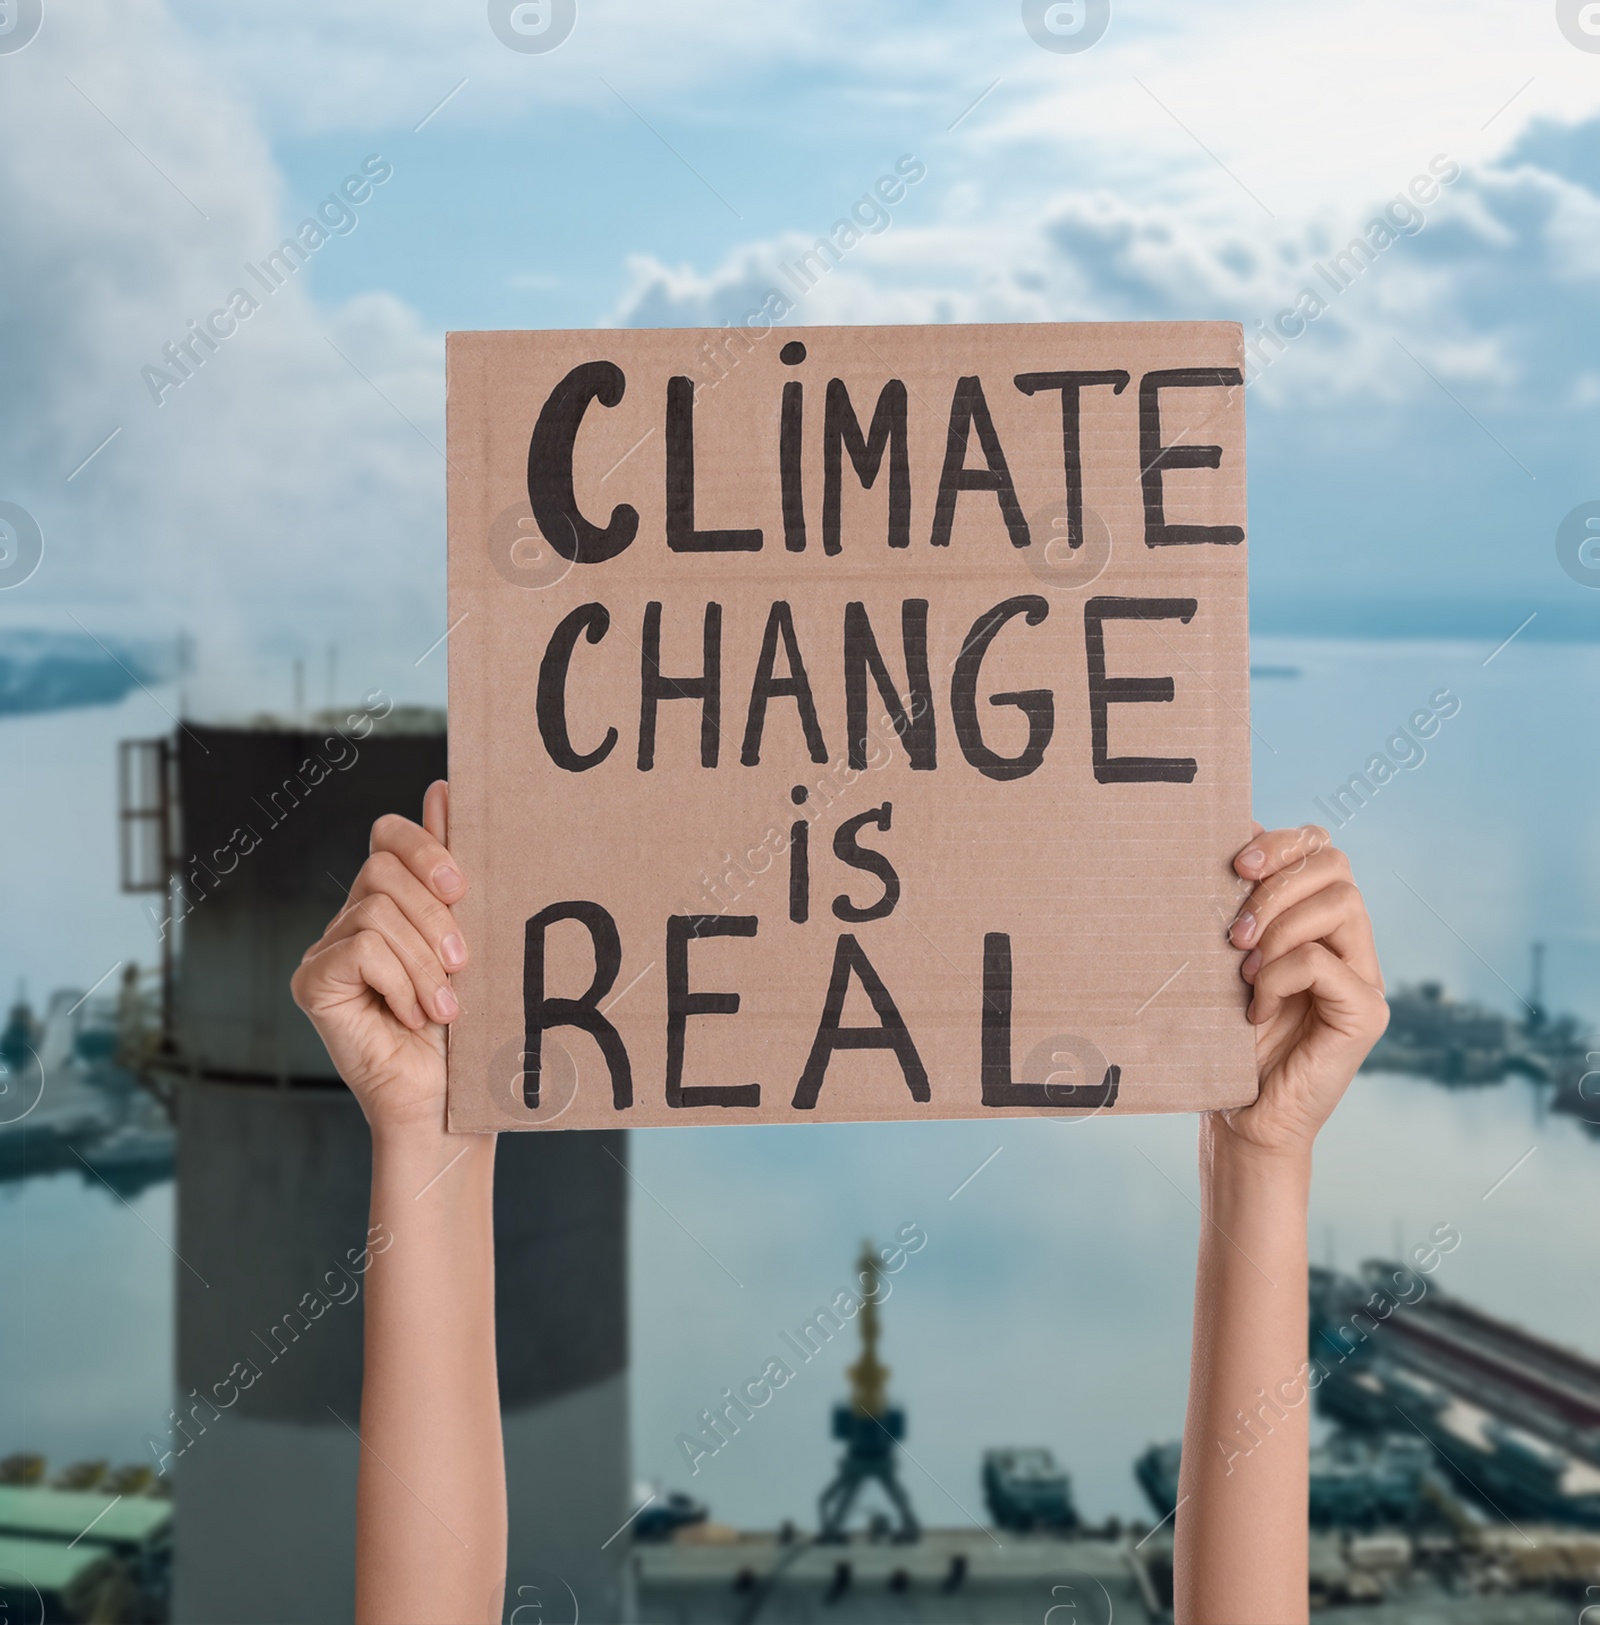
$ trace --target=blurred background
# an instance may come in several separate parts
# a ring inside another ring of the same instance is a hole
[[[443,335],[448,328],[735,325],[781,290],[786,324],[1177,318],[1239,319],[1249,344],[1255,810],[1266,824],[1324,823],[1355,860],[1396,1001],[1392,1030],[1320,1141],[1313,1204],[1313,1600],[1369,1619],[1572,1620],[1600,1590],[1600,1312],[1592,1240],[1600,1210],[1600,863],[1594,709],[1600,689],[1600,5],[1490,0],[1169,8],[1138,0],[1009,5],[624,6],[612,0],[217,8],[176,0],[0,2],[0,765],[5,791],[0,957],[0,1586],[9,1619],[316,1621],[349,1618],[366,1166],[363,1128],[286,995],[286,975],[358,866],[373,815],[412,804],[445,763]],[[509,1621],[1164,1618],[1196,1235],[1193,1121],[1167,1118],[509,1137],[500,1166],[500,1336],[513,1518]],[[861,1245],[911,1239],[877,1316],[820,1316],[854,1277]],[[926,171],[866,229],[850,210],[897,163]],[[755,1409],[737,1399],[777,1359],[795,1375]],[[787,270],[823,238],[834,248],[805,288]],[[312,756],[324,772],[298,799],[273,793]],[[818,1497],[865,1483],[836,1529]]]

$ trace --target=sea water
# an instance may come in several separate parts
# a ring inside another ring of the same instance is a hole
[[[1182,1421],[1197,1218],[1193,1119],[1102,1119],[1072,1124],[1021,1121],[782,1129],[645,1131],[632,1136],[632,1418],[637,1472],[708,1500],[714,1516],[744,1526],[811,1520],[837,1453],[827,1428],[857,1347],[849,1324],[806,1362],[787,1341],[853,1281],[860,1244],[917,1224],[929,1239],[890,1279],[880,1352],[910,1422],[901,1471],[925,1523],[983,1520],[978,1465],[986,1446],[1047,1444],[1071,1473],[1086,1517],[1148,1515],[1130,1465],[1146,1444],[1178,1436]],[[1354,859],[1392,984],[1432,979],[1514,1016],[1528,993],[1530,943],[1547,944],[1547,1006],[1600,1017],[1600,853],[1592,837],[1600,764],[1593,744],[1600,647],[1538,643],[1526,628],[1505,646],[1257,640],[1253,697],[1255,802],[1264,823],[1324,823]],[[1600,1306],[1587,1239],[1600,1217],[1600,1144],[1523,1080],[1463,1091],[1400,1075],[1362,1074],[1319,1142],[1311,1225],[1313,1258],[1346,1266],[1414,1246],[1443,1223],[1463,1236],[1433,1284],[1542,1334],[1600,1356]],[[0,1451],[39,1449],[58,1463],[84,1456],[136,1459],[169,1410],[175,1275],[172,1186],[151,1188],[127,1203],[77,1174],[0,1187]],[[10,831],[0,861],[11,929],[0,946],[0,990],[25,976],[37,1004],[58,985],[86,988],[121,959],[154,962],[156,937],[137,900],[116,893],[115,742],[170,730],[166,691],[109,709],[0,722],[0,765],[10,785]],[[681,1442],[775,1357],[795,1372],[712,1456]],[[1396,737],[1444,689],[1460,704],[1436,727]],[[1376,787],[1361,806],[1347,788],[1356,774]]]

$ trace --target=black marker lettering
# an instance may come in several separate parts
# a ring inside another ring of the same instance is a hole
[[[666,533],[668,548],[680,552],[758,551],[764,539],[760,529],[697,530],[695,521],[694,381],[680,374],[668,380],[666,415]]]
[[[983,1006],[981,1052],[981,1099],[985,1107],[1104,1107],[1114,1105],[1119,1091],[1120,1067],[1109,1064],[1100,1085],[1058,1086],[1048,1082],[1015,1082],[1011,1075],[1013,977],[1011,939],[1008,933],[985,933],[983,953]]]
[[[794,698],[810,756],[815,763],[825,764],[829,759],[807,673],[798,645],[790,604],[780,600],[771,605],[754,677],[740,759],[743,766],[758,766],[768,700],[774,697]],[[780,678],[774,675],[778,646],[781,638],[789,675]]]
[[[803,385],[797,379],[784,383],[782,394],[779,449],[783,522],[786,551],[803,552],[806,546],[806,530],[802,468],[803,444]]]
[[[577,433],[589,401],[598,399],[603,407],[612,408],[622,400],[627,382],[621,368],[608,361],[593,361],[574,367],[549,395],[540,413],[530,440],[527,468],[527,486],[532,513],[545,540],[563,557],[584,565],[612,560],[632,543],[638,531],[639,517],[636,509],[626,503],[615,507],[605,528],[592,524],[578,511],[573,484],[573,453]]]
[[[834,377],[827,385],[824,416],[823,457],[824,464],[823,545],[829,555],[841,552],[842,464],[844,450],[848,450],[854,471],[865,489],[873,488],[887,449],[890,459],[887,538],[889,547],[908,548],[910,541],[911,493],[909,468],[906,385],[893,378],[881,390],[867,435],[863,435],[844,381]]]
[[[789,918],[795,924],[806,924],[809,916],[809,823],[801,818],[791,825],[789,839],[790,867],[790,885]]]
[[[757,1107],[760,1103],[760,1084],[683,1086],[682,1081],[687,1020],[691,1015],[736,1014],[741,1004],[738,993],[691,992],[689,988],[688,945],[695,938],[727,937],[754,938],[757,933],[757,916],[698,915],[668,917],[666,938],[667,1020],[666,1102],[670,1108],[721,1107]]]
[[[983,660],[993,638],[1008,620],[1022,613],[1028,626],[1039,625],[1049,614],[1049,605],[1041,595],[1025,595],[1007,599],[978,618],[967,635],[954,667],[951,694],[952,721],[965,759],[987,777],[1002,782],[1024,777],[1039,768],[1054,730],[1053,693],[1047,689],[991,694],[989,704],[996,706],[1013,705],[1029,719],[1028,740],[1020,755],[1007,759],[985,745],[975,697]]]
[[[1067,537],[1069,548],[1076,549],[1083,545],[1083,484],[1081,442],[1081,409],[1080,392],[1083,387],[1111,384],[1114,394],[1120,394],[1130,381],[1129,372],[1117,369],[1101,371],[1072,371],[1019,374],[1014,379],[1015,386],[1029,397],[1041,390],[1059,390],[1061,395],[1063,455],[1067,508]]]
[[[564,1025],[588,1032],[595,1040],[606,1063],[612,1084],[614,1109],[621,1110],[633,1105],[631,1070],[628,1054],[618,1031],[598,1010],[599,1001],[615,984],[622,958],[619,934],[613,917],[599,903],[577,900],[549,905],[526,922],[523,985],[525,1035],[523,1085],[524,1102],[531,1110],[539,1107],[543,1032]],[[576,999],[545,994],[545,937],[550,925],[570,918],[588,930],[595,955],[595,973],[588,990]]]
[[[789,833],[790,875],[790,892],[789,917],[794,924],[805,924],[809,916],[810,875],[809,870],[809,819],[794,820]],[[791,791],[791,800],[797,806],[803,806],[809,797],[805,785],[795,785]]]
[[[716,768],[720,749],[720,655],[721,605],[707,603],[703,627],[703,668],[700,677],[667,677],[660,671],[660,642],[662,603],[653,600],[646,605],[641,648],[641,711],[637,766],[642,772],[653,768],[658,703],[663,700],[698,698],[702,701],[701,744],[701,766]]]
[[[797,1110],[814,1110],[834,1051],[841,1049],[889,1049],[896,1055],[913,1100],[924,1103],[932,1098],[927,1073],[903,1020],[889,992],[853,934],[840,935],[819,1028],[791,1105]],[[860,1028],[839,1026],[851,976],[858,977],[879,1019],[879,1026]]]
[[[1197,611],[1197,600],[1096,597],[1085,603],[1084,615],[1093,765],[1097,783],[1156,782],[1192,783],[1198,766],[1194,758],[1110,757],[1108,753],[1108,709],[1111,704],[1172,702],[1176,689],[1172,676],[1109,677],[1106,672],[1104,622],[1113,618],[1146,621],[1176,619],[1187,625]]]
[[[617,729],[609,727],[602,743],[589,753],[580,753],[573,747],[568,730],[565,695],[571,657],[580,634],[595,645],[605,636],[610,624],[609,613],[601,603],[587,603],[573,610],[560,622],[551,637],[541,661],[536,692],[536,713],[539,731],[552,762],[570,772],[582,772],[604,761],[618,741]]]
[[[886,802],[844,821],[834,835],[833,850],[836,857],[848,866],[877,876],[883,884],[883,893],[878,901],[866,907],[857,907],[845,893],[835,897],[832,907],[836,917],[848,923],[862,923],[884,918],[891,914],[901,895],[901,881],[892,863],[886,855],[873,849],[862,847],[856,837],[868,823],[885,833],[891,829],[892,803]]]
[[[1027,547],[1032,539],[977,375],[959,378],[953,394],[943,463],[930,542],[935,546],[949,546],[958,496],[962,490],[985,490],[994,491],[1013,547]],[[969,470],[965,465],[970,432],[975,428],[986,466]]]
[[[844,656],[848,765],[860,771],[867,768],[868,706],[867,676],[870,672],[893,729],[903,739],[912,770],[932,771],[936,766],[936,724],[929,673],[927,633],[929,604],[925,599],[904,600],[901,615],[909,698],[904,704],[877,644],[864,603],[847,602],[844,618]]]
[[[1223,449],[1216,445],[1161,445],[1159,390],[1165,388],[1242,386],[1242,374],[1234,368],[1181,368],[1148,373],[1142,377],[1139,398],[1141,480],[1145,518],[1146,546],[1217,544],[1234,545],[1244,541],[1244,532],[1241,527],[1166,523],[1164,511],[1163,471],[1167,469],[1198,468],[1218,469]]]

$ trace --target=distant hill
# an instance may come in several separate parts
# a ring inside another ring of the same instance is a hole
[[[85,632],[23,631],[0,632],[0,717],[119,703],[135,686],[167,683],[181,674],[183,664],[178,642],[164,643],[153,640],[97,639]]]

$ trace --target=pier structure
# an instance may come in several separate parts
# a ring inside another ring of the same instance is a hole
[[[1425,1279],[1391,1262],[1371,1260],[1356,1277],[1314,1267],[1311,1273],[1311,1356],[1328,1371],[1317,1390],[1320,1410],[1360,1432],[1418,1432],[1433,1444],[1444,1466],[1479,1497],[1510,1515],[1600,1527],[1600,1363],[1469,1305],[1432,1284],[1410,1304],[1395,1298],[1397,1281]]]

